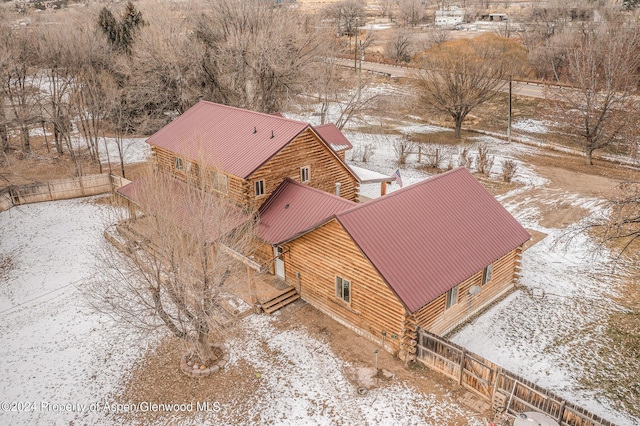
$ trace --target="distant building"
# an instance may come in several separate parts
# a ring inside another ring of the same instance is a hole
[[[481,16],[481,20],[488,21],[493,21],[497,22],[504,21],[508,20],[508,15],[503,13],[492,13],[490,14]]]
[[[444,9],[437,10],[435,16],[435,26],[446,27],[452,27],[463,22],[465,15],[465,10],[452,5],[451,7]]]

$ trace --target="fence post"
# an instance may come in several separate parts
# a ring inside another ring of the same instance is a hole
[[[458,382],[458,385],[462,385],[462,381],[464,369],[465,360],[466,354],[466,350],[462,348],[461,355],[460,370]]]
[[[54,199],[52,194],[50,182],[48,180],[47,182],[48,190],[50,198],[50,201],[53,201]]]
[[[566,401],[564,399],[561,403],[559,410],[558,417],[558,422],[561,426],[562,424],[562,419],[564,415]]]
[[[496,372],[491,395],[491,403],[493,404],[494,399],[497,388],[498,388],[499,380],[501,372],[501,367],[497,366],[496,367]]]

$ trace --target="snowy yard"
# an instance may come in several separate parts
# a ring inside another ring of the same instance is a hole
[[[547,236],[523,254],[521,288],[455,335],[453,341],[517,374],[535,382],[603,417],[623,426],[640,424],[640,420],[620,410],[603,390],[594,390],[586,378],[593,369],[614,368],[600,355],[600,351],[610,351],[614,344],[604,332],[608,315],[621,308],[612,300],[618,295],[608,259],[589,255],[595,243],[585,235],[580,235],[569,245],[556,243],[568,230],[541,226],[541,209],[550,210],[565,204],[595,215],[600,209],[601,199],[548,187],[552,183],[518,158],[539,153],[539,148],[517,143],[511,143],[489,136],[477,136],[470,139],[475,143],[488,145],[495,159],[491,174],[497,179],[503,159],[514,159],[519,167],[514,181],[521,186],[497,198],[528,229],[541,232]],[[354,146],[353,152],[367,144],[373,144],[375,152],[371,160],[364,164],[347,153],[347,162],[382,173],[390,175],[397,169],[392,142],[402,136],[396,135],[373,135],[350,130],[348,125],[344,132]],[[419,168],[413,155],[405,165],[400,167],[405,186],[429,177],[429,173]],[[396,130],[405,133],[432,133],[452,130],[414,122],[397,122]],[[521,120],[514,123],[514,128],[529,135],[529,139],[547,130],[548,123],[535,120]],[[368,197],[379,197],[379,184],[360,189]],[[317,116],[310,114],[299,118],[313,121]],[[634,387],[636,383],[620,383],[621,388]],[[394,183],[388,187],[389,193],[400,188]],[[457,166],[457,153],[453,152],[452,161]]]
[[[0,271],[0,351],[1,365],[0,400],[21,404],[13,406],[29,412],[0,412],[0,424],[22,425],[41,424],[127,424],[126,418],[104,412],[104,405],[115,401],[130,373],[148,349],[157,345],[153,339],[146,341],[121,328],[115,328],[109,319],[92,312],[78,289],[93,276],[94,270],[91,254],[96,246],[103,243],[105,207],[87,198],[19,206],[0,214],[0,264],[5,265]],[[233,370],[240,361],[263,373],[261,384],[251,392],[249,400],[238,402],[219,411],[202,412],[173,418],[182,424],[238,424],[238,419],[255,419],[261,424],[430,425],[454,424],[483,425],[452,398],[425,394],[397,380],[373,389],[365,396],[359,396],[354,385],[346,377],[345,370],[350,365],[334,354],[327,343],[310,336],[303,327],[281,330],[274,327],[275,317],[251,316],[244,320],[242,337],[230,343],[232,360],[228,370]],[[249,420],[245,420],[242,424],[255,424]]]
[[[146,347],[147,342],[132,338],[125,330],[113,328],[109,319],[91,312],[77,288],[90,279],[93,273],[92,250],[102,239],[103,222],[102,207],[83,199],[18,206],[0,214],[0,259],[11,259],[0,272],[0,359],[2,359],[0,389],[1,400],[30,405],[10,407],[32,412],[0,411],[0,424],[66,424],[70,422],[97,423],[104,415],[86,410],[82,412],[55,412],[59,407],[52,404],[89,404],[109,401],[124,376]]]

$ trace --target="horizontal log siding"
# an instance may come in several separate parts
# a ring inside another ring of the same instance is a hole
[[[308,129],[292,141],[276,155],[252,174],[250,178],[251,185],[250,190],[254,191],[253,186],[256,181],[265,180],[265,195],[255,199],[257,209],[287,176],[297,182],[301,182],[300,168],[304,166],[310,166],[310,179],[308,185],[326,192],[335,193],[335,182],[341,182],[340,197],[357,202],[357,181],[346,169],[344,165],[332,154],[330,149],[318,139],[317,135]]]
[[[187,160],[197,164],[196,161],[182,157],[184,170],[176,170],[174,160],[175,154],[170,151],[154,146],[153,150],[155,154],[156,162],[158,169],[168,173],[185,182],[198,182],[200,178],[194,172],[187,173]],[[246,205],[248,199],[247,192],[248,183],[243,179],[220,171],[211,167],[204,167],[204,171],[200,174],[203,179],[209,178],[209,172],[214,171],[227,175],[228,195],[233,202],[240,205]],[[198,168],[202,171],[202,166]]]
[[[493,263],[493,272],[491,281],[483,286],[481,293],[474,297],[473,303],[470,308],[468,291],[473,285],[481,286],[483,270],[478,272],[468,279],[459,284],[458,293],[458,303],[445,311],[446,301],[446,293],[442,295],[415,313],[416,323],[419,327],[435,334],[441,335],[445,334],[458,325],[475,314],[493,300],[506,292],[513,285],[515,273],[519,267],[521,248],[517,248]]]
[[[386,284],[338,222],[332,220],[325,225],[285,245],[285,269],[287,280],[292,285],[297,286],[296,272],[300,273],[301,297],[310,304],[373,341],[380,342],[382,330],[387,331],[385,345],[390,352],[397,353],[405,316],[405,308]],[[351,303],[348,304],[337,298],[335,292],[335,276],[350,280],[351,286]]]

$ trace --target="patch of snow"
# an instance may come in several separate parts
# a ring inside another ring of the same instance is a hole
[[[45,133],[41,127],[39,128],[31,128],[29,131],[29,136],[32,137],[41,137],[45,136]],[[48,136],[52,136],[52,133],[48,132],[46,132],[47,137]]]
[[[125,138],[122,142],[123,155],[125,164],[141,162],[145,161],[151,152],[150,147],[146,142],[146,138]],[[100,156],[102,161],[106,161],[109,159],[112,164],[119,164],[119,153],[117,141],[115,138],[107,138],[101,139]]]
[[[377,23],[379,24],[373,23],[367,23],[363,28],[367,30],[383,30],[391,28],[393,26],[389,23]]]
[[[533,119],[520,119],[512,123],[512,130],[523,131],[529,133],[537,133],[541,134],[549,132],[548,124],[546,121]]]
[[[348,425],[436,425],[457,423],[460,418],[468,424],[483,424],[449,397],[441,401],[434,395],[422,393],[416,389],[401,383],[384,384],[371,390],[364,396],[357,395],[357,387],[346,378],[345,369],[350,366],[335,355],[328,344],[310,336],[304,328],[278,330],[273,324],[276,318],[264,316],[251,316],[243,320],[243,327],[252,338],[228,342],[228,347],[232,348],[232,366],[241,360],[251,365],[255,371],[260,373],[261,382],[248,403],[251,408],[247,416],[252,423],[293,425],[302,424],[327,425],[341,424]],[[198,421],[227,424],[230,419],[222,412],[210,414]]]
[[[102,207],[84,199],[17,206],[0,214],[0,253],[13,259],[14,267],[2,275],[0,283],[0,375],[0,393],[2,400],[35,403],[34,412],[0,412],[0,423],[16,425],[85,423],[97,425],[106,421],[104,412],[89,411],[89,404],[110,402],[110,396],[116,392],[123,378],[152,342],[114,325],[110,319],[92,311],[77,288],[90,279],[94,271],[91,254],[97,245],[104,242]],[[85,409],[80,412],[56,412],[42,404],[85,404]]]
[[[531,200],[512,202],[507,201],[504,206],[525,226],[548,234],[545,238],[524,253],[522,263],[521,289],[512,294],[456,334],[453,341],[517,374],[535,382],[603,417],[622,425],[640,424],[640,420],[613,408],[613,403],[585,387],[582,381],[586,369],[599,364],[599,350],[611,350],[604,336],[607,316],[619,308],[611,298],[616,296],[613,275],[606,256],[593,256],[595,244],[586,234],[578,233],[570,243],[564,243],[559,239],[567,233],[566,229],[548,229],[539,225],[540,211],[530,205]],[[592,214],[597,214],[601,204],[600,200],[580,197],[574,194],[559,193],[555,199],[535,200],[544,203],[564,202],[585,208]]]

